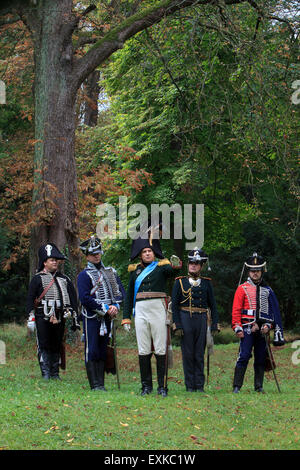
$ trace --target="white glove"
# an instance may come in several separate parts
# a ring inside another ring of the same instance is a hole
[[[35,329],[35,318],[33,313],[32,312],[29,316],[28,320],[27,321],[27,327],[30,332],[33,333]]]
[[[124,324],[123,327],[126,332],[129,333],[131,329],[131,325],[129,324]]]

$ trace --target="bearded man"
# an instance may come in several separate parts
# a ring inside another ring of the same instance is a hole
[[[240,340],[239,353],[234,372],[233,387],[233,392],[238,393],[243,385],[244,377],[249,361],[252,355],[252,348],[254,351],[254,389],[258,392],[264,392],[263,387],[263,383],[266,361],[267,352],[266,337],[271,329],[274,329],[274,338],[273,345],[280,346],[284,344],[283,329],[278,303],[276,296],[272,289],[266,283],[263,278],[263,275],[266,270],[266,262],[263,257],[254,252],[253,255],[246,260],[243,267],[248,270],[248,277],[247,281],[239,285],[235,293],[232,310],[232,327],[236,335]]]

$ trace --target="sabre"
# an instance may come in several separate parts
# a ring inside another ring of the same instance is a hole
[[[113,321],[113,346],[114,360],[115,364],[117,381],[118,388],[120,391],[120,384],[119,373],[117,357],[116,339],[116,328],[115,321]]]
[[[269,344],[269,335],[267,335],[266,339],[265,337],[266,342],[266,346],[268,354],[271,364],[271,366],[273,374],[277,387],[279,393],[281,393],[281,392],[278,381],[276,375],[272,358],[272,356]]]
[[[168,325],[166,326],[167,330],[166,347],[166,351],[165,366],[164,383],[164,388],[168,387],[167,386],[168,380],[168,351],[170,342],[168,341],[170,340],[169,335],[169,327]]]
[[[207,385],[209,384],[209,380],[210,364],[210,355],[208,349],[207,350]]]

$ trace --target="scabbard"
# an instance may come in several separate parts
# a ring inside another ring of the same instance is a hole
[[[209,383],[209,379],[210,367],[210,355],[207,349],[207,384]]]
[[[118,389],[120,390],[120,383],[119,372],[117,354],[116,336],[116,328],[115,321],[113,321],[113,346],[114,358],[116,373]]]
[[[276,376],[274,364],[272,359],[273,359],[269,343],[269,335],[267,335],[267,337],[265,339],[266,343],[266,347],[267,351],[271,364],[273,374],[274,378],[277,388],[278,392],[281,393],[280,387]]]

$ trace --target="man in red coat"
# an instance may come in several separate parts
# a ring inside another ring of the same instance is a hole
[[[266,336],[271,329],[274,328],[274,339],[273,344],[279,346],[284,344],[283,332],[281,318],[277,299],[274,292],[263,280],[263,274],[265,270],[266,261],[255,253],[244,263],[249,272],[249,276],[246,282],[239,285],[235,293],[232,311],[232,327],[237,337],[240,337],[240,344],[239,355],[236,364],[233,383],[233,392],[238,393],[241,389],[249,360],[252,355],[252,349],[254,349],[254,387],[257,392],[263,392],[263,381],[265,368],[266,354]]]

